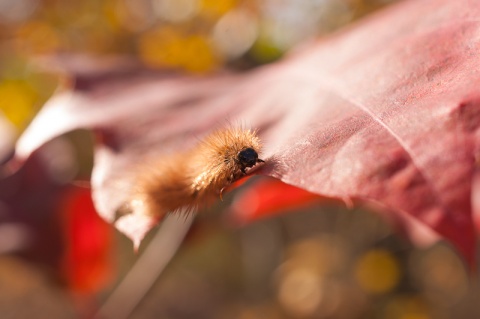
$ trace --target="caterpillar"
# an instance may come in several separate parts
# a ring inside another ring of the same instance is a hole
[[[250,169],[259,163],[265,163],[259,156],[261,144],[256,132],[251,130],[237,127],[230,127],[214,131],[190,150],[174,155],[156,159],[148,165],[149,169],[139,173],[134,187],[129,205],[132,212],[157,218],[162,218],[166,213],[182,211],[190,212],[203,208],[213,203],[217,198],[221,197],[224,190],[230,185],[247,174]]]

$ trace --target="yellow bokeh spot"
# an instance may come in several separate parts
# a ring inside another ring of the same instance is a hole
[[[213,51],[206,38],[201,36],[190,36],[185,41],[185,46],[183,66],[189,71],[194,72],[205,72],[210,70],[214,68],[218,63]]]
[[[139,55],[144,62],[155,67],[172,67],[181,68],[193,72],[204,72],[209,71],[216,67],[219,63],[218,59],[215,55],[206,38],[199,35],[186,36],[171,28],[162,28],[145,34],[141,37],[138,45]]]
[[[144,62],[152,66],[157,67],[167,66],[172,67],[180,66],[182,58],[182,43],[181,34],[173,28],[162,28],[143,34],[140,38],[138,45],[139,55]]]
[[[21,130],[23,129],[35,113],[35,107],[34,107],[37,97],[35,91],[25,83],[19,82],[2,82],[0,85],[0,110],[12,124]]]
[[[397,296],[390,300],[385,306],[382,312],[382,318],[397,319],[431,319],[431,316],[425,303],[420,297],[416,296],[410,296]]]
[[[377,294],[385,293],[393,289],[398,284],[400,277],[400,272],[398,264],[394,256],[389,252],[385,250],[373,250],[368,252],[359,259],[356,265],[355,274],[356,279],[360,286],[366,291],[370,293],[379,293]]]
[[[122,6],[123,2],[107,1],[106,0],[103,4],[102,12],[103,16],[104,19],[110,28],[114,31],[118,31],[122,29],[122,23],[121,19],[120,14],[122,7],[120,9],[117,7]]]
[[[226,13],[231,10],[237,6],[237,0],[220,0],[222,1],[214,0],[201,0],[200,3],[201,12],[211,15],[216,16],[220,16]]]

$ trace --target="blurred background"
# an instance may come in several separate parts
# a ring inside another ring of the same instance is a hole
[[[18,173],[10,176],[8,163],[14,142],[63,79],[58,75],[36,69],[30,61],[39,56],[58,53],[121,54],[134,56],[153,68],[171,68],[190,73],[209,73],[227,69],[239,72],[274,61],[301,43],[324,36],[394,1],[376,0],[96,0],[71,1],[50,0],[0,0],[0,212],[0,318],[90,318],[106,300],[148,245],[155,231],[149,235],[138,254],[134,254],[131,242],[98,217],[92,205],[88,183],[92,166],[92,137],[88,132],[78,131],[54,140],[37,152]],[[224,201],[198,217],[174,259],[138,304],[129,318],[353,318],[425,319],[436,318],[478,318],[480,311],[477,300],[480,292],[478,283],[467,274],[463,262],[448,244],[442,243],[423,249],[413,247],[367,207],[348,209],[343,204],[302,196],[286,210],[274,207],[277,182],[253,178],[226,197]],[[256,221],[245,224],[237,218],[246,208],[241,202],[247,191],[265,182],[259,195],[265,193],[263,211],[253,211]]]

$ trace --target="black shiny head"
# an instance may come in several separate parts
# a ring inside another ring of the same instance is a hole
[[[244,149],[238,153],[238,161],[242,168],[251,167],[253,167],[258,161],[258,154],[254,149],[250,148],[245,148],[247,149]]]

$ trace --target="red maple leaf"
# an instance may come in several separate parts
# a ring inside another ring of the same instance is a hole
[[[472,218],[476,208],[471,201],[480,195],[472,183],[478,174],[480,108],[479,73],[480,30],[478,20],[480,5],[478,1],[425,0],[403,2],[386,9],[318,43],[305,47],[279,62],[241,74],[219,74],[206,77],[182,75],[170,72],[149,70],[129,60],[56,59],[55,63],[64,67],[75,78],[75,85],[70,91],[57,94],[45,106],[17,144],[17,155],[24,158],[52,137],[77,128],[92,128],[102,137],[97,144],[93,176],[94,200],[99,213],[108,221],[114,222],[117,209],[126,201],[135,182],[135,175],[127,173],[142,163],[142,156],[160,155],[187,149],[224,120],[245,123],[258,129],[265,146],[263,157],[268,163],[257,173],[275,177],[286,183],[326,197],[373,202],[405,219],[419,222],[454,244],[470,262],[473,258],[476,238]],[[152,225],[148,220],[138,224],[134,221],[122,229],[139,240]]]

